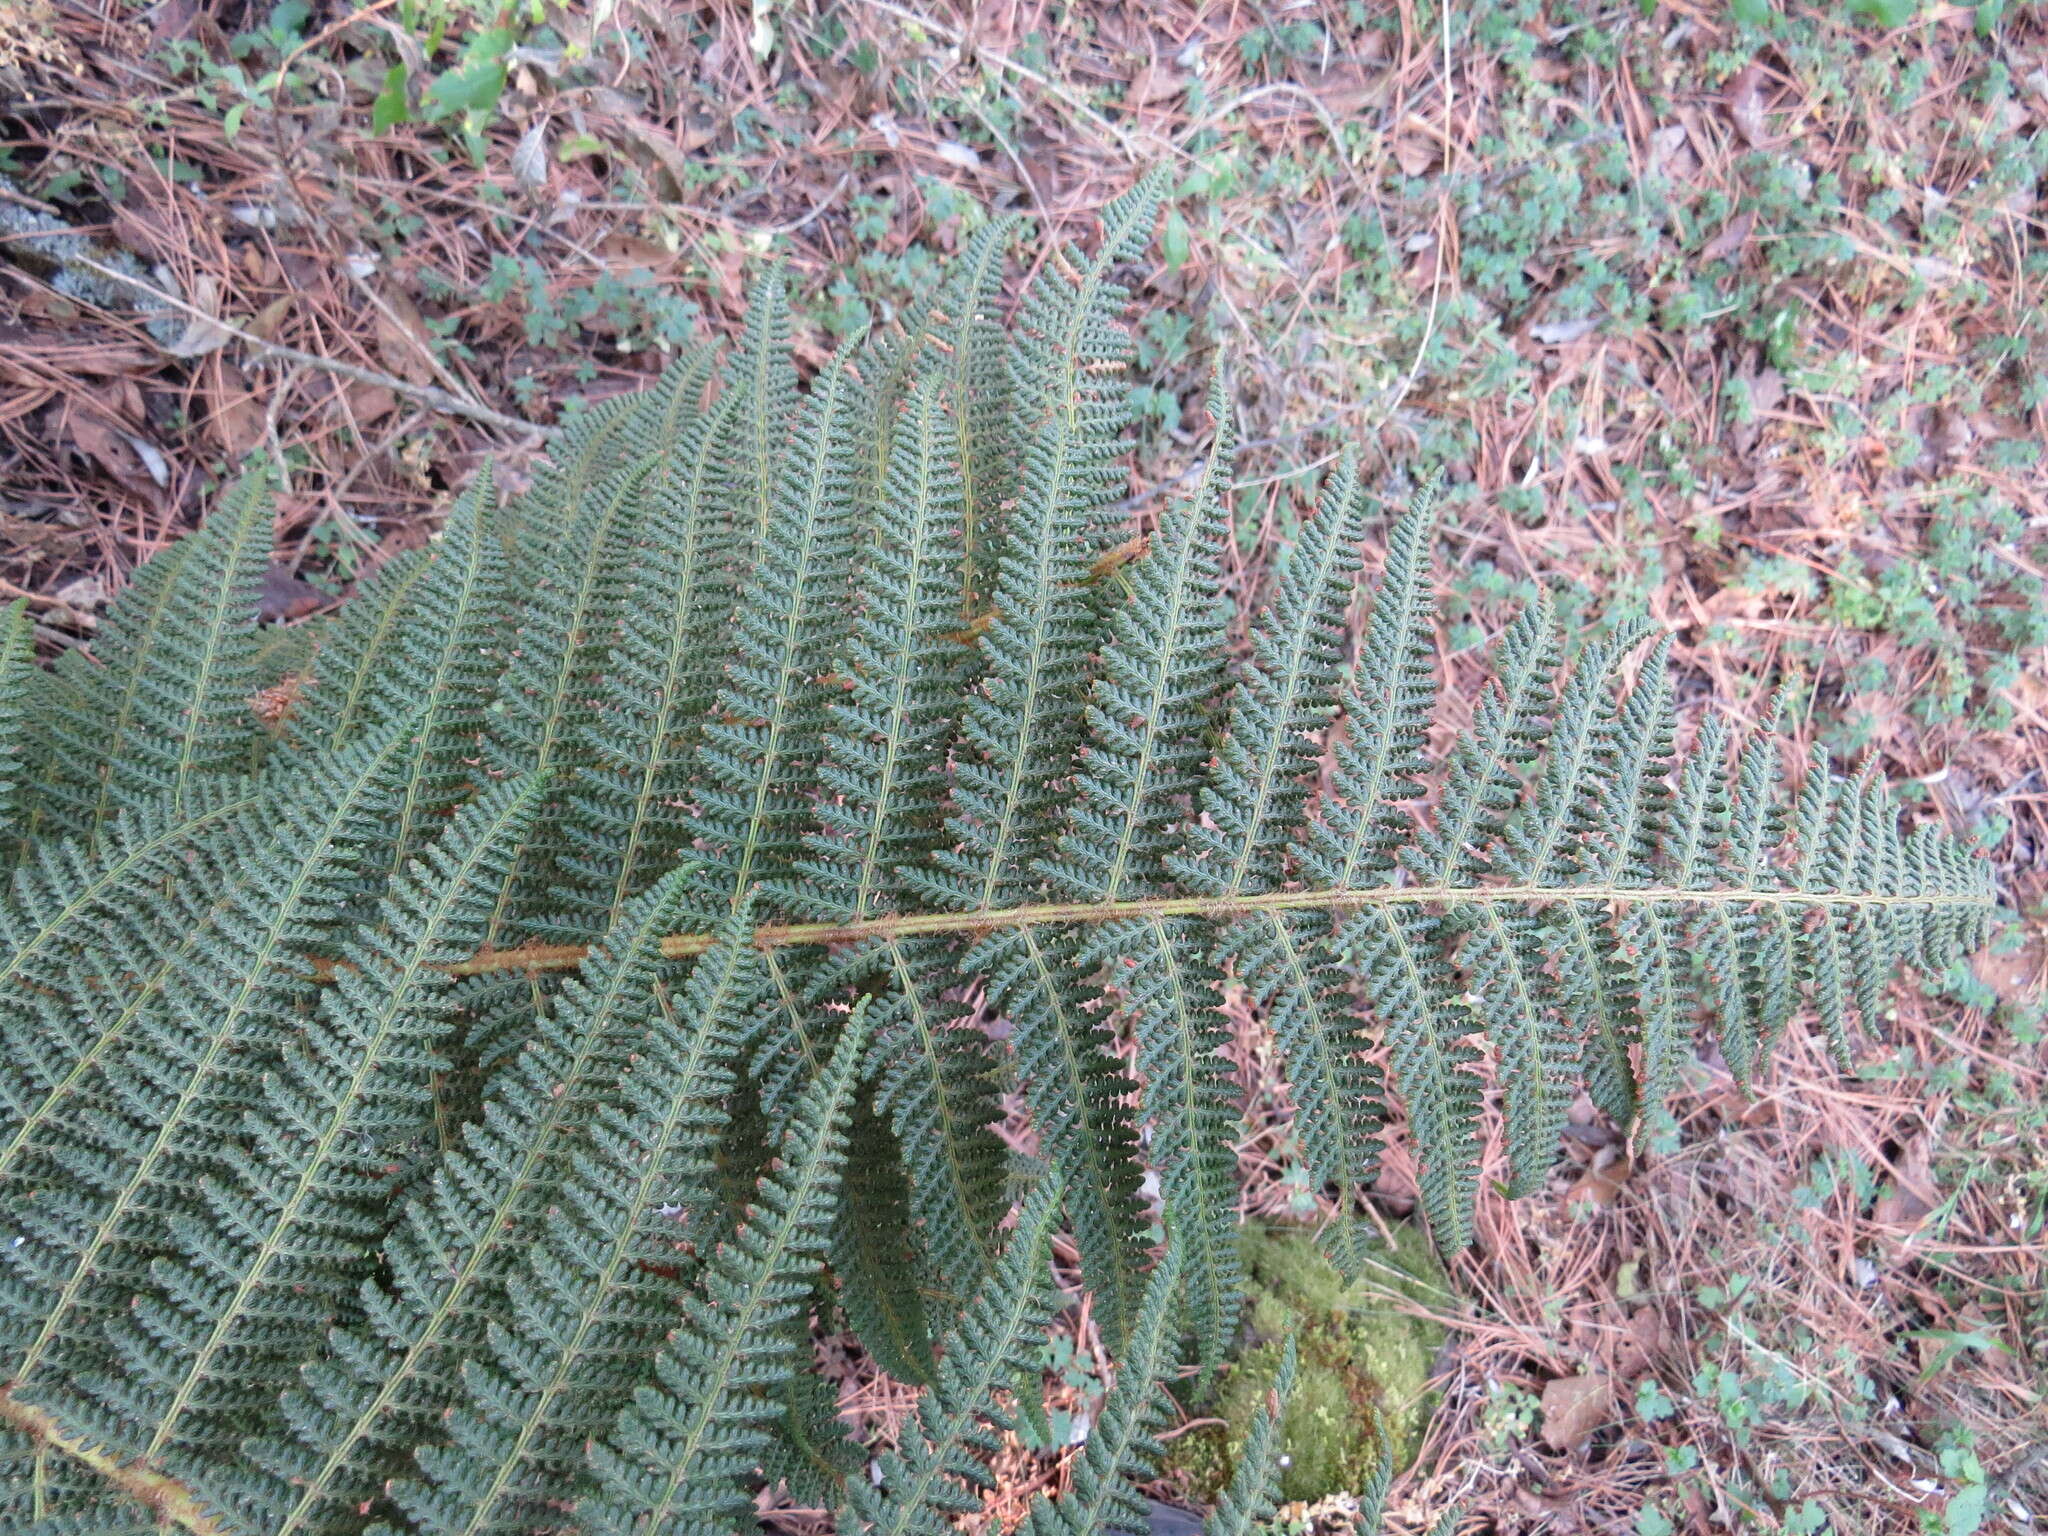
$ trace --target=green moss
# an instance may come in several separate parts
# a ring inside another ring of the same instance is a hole
[[[1394,1246],[1377,1249],[1373,1272],[1348,1284],[1323,1255],[1310,1234],[1300,1228],[1249,1228],[1242,1239],[1247,1277],[1247,1337],[1241,1355],[1229,1365],[1204,1413],[1225,1423],[1185,1433],[1170,1444],[1164,1471],[1181,1473],[1191,1494],[1211,1501],[1228,1482],[1249,1427],[1277,1371],[1284,1338],[1292,1328],[1298,1340],[1301,1373],[1283,1423],[1283,1497],[1308,1500],[1363,1487],[1378,1464],[1380,1434],[1390,1440],[1397,1469],[1414,1459],[1435,1398],[1426,1385],[1444,1330],[1397,1310],[1404,1298],[1441,1304],[1448,1284],[1419,1227],[1396,1227]]]

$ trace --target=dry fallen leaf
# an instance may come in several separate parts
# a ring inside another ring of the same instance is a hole
[[[320,609],[330,601],[329,595],[317,587],[295,576],[284,566],[273,563],[266,570],[262,580],[259,599],[259,618],[265,622],[275,622],[302,617]]]
[[[1584,1203],[1605,1209],[1614,1205],[1632,1172],[1632,1161],[1620,1152],[1618,1147],[1608,1146],[1600,1149],[1593,1163],[1571,1187],[1566,1196],[1567,1209]]]
[[[1125,105],[1135,108],[1171,100],[1185,91],[1187,82],[1176,70],[1155,60],[1140,68],[1133,76],[1125,93]]]
[[[414,385],[428,385],[433,379],[427,331],[423,320],[409,298],[400,290],[391,287],[383,292],[381,305],[373,306],[376,348],[380,359],[393,374]]]
[[[1539,322],[1529,326],[1528,333],[1532,339],[1541,345],[1554,347],[1563,346],[1582,339],[1598,330],[1602,322],[1599,316],[1550,322]]]
[[[219,385],[214,397],[214,410],[208,424],[213,437],[230,458],[241,459],[262,443],[265,429],[265,411],[245,377],[235,365],[222,359],[219,368]]]
[[[1738,133],[1747,145],[1755,147],[1763,141],[1767,132],[1766,115],[1762,100],[1762,89],[1766,75],[1760,66],[1754,64],[1747,66],[1730,79],[1724,93],[1724,104]]]
[[[182,334],[163,348],[168,355],[181,358],[197,358],[218,349],[231,339],[231,332],[214,318],[188,317]],[[209,274],[201,273],[194,280],[188,302],[207,316],[219,317],[219,293],[217,281]]]
[[[1558,1451],[1575,1451],[1583,1447],[1594,1431],[1607,1422],[1613,1399],[1612,1385],[1605,1375],[1595,1372],[1573,1377],[1560,1377],[1546,1384],[1541,1397],[1542,1419],[1541,1434],[1544,1441]]]

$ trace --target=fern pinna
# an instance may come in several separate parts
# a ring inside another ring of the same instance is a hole
[[[1138,1531],[1170,1375],[1220,1363],[1238,1331],[1236,1085],[1225,1054],[1224,988],[1240,988],[1273,1032],[1337,1263],[1365,1262],[1358,1203],[1389,1133],[1409,1138],[1431,1234],[1449,1250],[1469,1236],[1490,1073],[1517,1192],[1541,1185],[1579,1089],[1619,1121],[1657,1125],[1705,1019],[1738,1076],[1756,1075],[1802,1006],[1843,1052],[1899,961],[1940,966],[1978,940],[1994,900],[1984,865],[1927,823],[1904,835],[1882,782],[1808,762],[1788,790],[1774,713],[1741,740],[1715,715],[1682,733],[1663,644],[1623,631],[1572,649],[1540,596],[1498,640],[1490,680],[1440,768],[1428,748],[1438,695],[1433,481],[1385,529],[1378,583],[1360,592],[1372,500],[1344,456],[1238,642],[1220,574],[1232,517],[1229,394],[1217,381],[1205,472],[1128,546],[1126,268],[1143,255],[1160,189],[1150,180],[1111,205],[1097,249],[1048,251],[1010,317],[999,302],[1013,223],[990,222],[903,326],[860,339],[801,384],[779,274],[762,278],[734,353],[681,358],[658,387],[580,417],[529,492],[506,503],[480,478],[427,549],[396,558],[325,628],[281,726],[247,707],[266,677],[253,597],[272,529],[260,476],[233,488],[198,534],[151,560],[110,614],[97,655],[39,668],[23,610],[0,617],[0,1175],[0,1528],[47,1533],[181,1528],[205,1536],[730,1532],[776,1479],[854,1532],[936,1532],[978,1502],[1002,1427],[1041,1416],[1033,1339],[1083,1289],[1120,1370],[1064,1495],[1030,1514],[1034,1532]],[[923,1396],[893,1449],[873,1459],[846,1438],[810,1365],[812,1331],[842,1329]],[[1244,1530],[1270,1503],[1272,1413],[1211,1524]]]

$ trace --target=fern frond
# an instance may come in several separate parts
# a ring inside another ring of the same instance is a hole
[[[27,616],[26,599],[17,599],[0,613],[0,869],[11,865],[29,830],[29,789],[25,772],[29,758],[29,719],[40,675],[35,663],[32,625]]]
[[[714,922],[734,907],[757,882],[786,873],[801,844],[811,805],[805,790],[831,699],[825,675],[842,631],[851,553],[857,430],[863,416],[863,392],[841,357],[813,384],[795,449],[784,464],[756,565],[738,600],[734,646],[715,714],[704,726],[696,809],[685,822],[702,844],[698,905]]]
[[[683,1301],[680,1324],[655,1362],[653,1382],[641,1387],[590,1451],[589,1466],[598,1490],[578,1507],[585,1528],[601,1536],[725,1536],[752,1506],[744,1481],[767,1452],[769,1422],[779,1408],[773,1389],[796,1373],[801,1337],[796,1328],[824,1252],[847,1146],[845,1128],[860,1063],[868,1045],[863,1008],[858,1005],[842,1029],[830,1060],[795,1102],[776,1160],[733,1235],[707,1254],[702,1292]]]
[[[511,1307],[508,1289],[578,1159],[589,1156],[579,1138],[593,1122],[616,1135],[608,1102],[635,1061],[632,1098],[643,1099],[671,1085],[695,1105],[713,1101],[730,1082],[729,1059],[736,1047],[733,1020],[744,1009],[750,963],[740,950],[744,932],[728,931],[726,950],[697,963],[702,974],[736,983],[685,1036],[661,1008],[675,967],[659,957],[659,936],[674,922],[684,875],[676,873],[630,905],[627,918],[579,979],[569,982],[527,1046],[490,1078],[479,1114],[384,1239],[386,1277],[363,1285],[360,1321],[329,1336],[325,1348],[305,1360],[274,1416],[278,1422],[244,1447],[250,1461],[275,1479],[261,1489],[260,1525],[273,1536],[304,1536],[372,1500],[405,1451],[433,1438],[443,1413],[464,1397],[464,1362],[482,1350]],[[693,978],[684,1001],[702,1001],[703,984]],[[693,1197],[700,1220],[709,1199],[700,1187]]]
[[[1087,1009],[1093,992],[1073,934],[1050,926],[989,934],[960,959],[962,971],[984,977],[991,1000],[1010,1021],[1016,1078],[1045,1155],[1065,1189],[1066,1210],[1080,1257],[1083,1278],[1094,1298],[1094,1319],[1105,1340],[1118,1348],[1134,1321],[1144,1287],[1147,1214],[1139,1195],[1142,1173],[1137,1134],[1128,1105],[1137,1095],[1137,1086],[1123,1070],[1106,1020]]]
[[[648,1019],[648,1032],[589,1129],[589,1139],[503,1286],[504,1311],[461,1365],[462,1395],[440,1425],[448,1440],[417,1452],[418,1475],[394,1482],[390,1494],[420,1532],[470,1535],[524,1530],[556,1496],[577,1465],[584,1440],[603,1431],[636,1388],[687,1292],[675,1274],[690,1263],[684,1244],[708,1244],[716,1182],[714,1156],[742,1020],[753,1006],[761,973],[755,953],[735,933],[699,961],[673,1002],[659,979],[627,990],[628,1004]],[[649,893],[629,953],[634,966],[652,965],[651,930],[688,903],[689,875],[680,872]]]
[[[1161,185],[1154,175],[1109,206],[1099,252],[1075,283],[1048,265],[1026,297],[1019,321],[1023,336],[1012,348],[1013,391],[1025,424],[1022,471],[994,589],[996,617],[981,641],[987,681],[968,701],[955,761],[954,810],[946,829],[957,846],[937,849],[934,870],[910,877],[926,898],[959,910],[992,909],[1020,899],[1035,885],[1034,867],[1057,827],[1061,804],[1058,786],[1072,770],[1088,662],[1099,632],[1096,607],[1087,585],[1093,560],[1106,542],[1118,483],[1113,464],[1129,414],[1116,374],[1127,362],[1128,342],[1114,318],[1128,297],[1108,276],[1115,264],[1135,253],[1156,211]]]
[[[853,1484],[838,1517],[838,1530],[850,1536],[945,1536],[952,1528],[949,1516],[980,1507],[976,1491],[989,1485],[988,1466],[975,1454],[992,1455],[998,1443],[992,1429],[1012,1427],[994,1396],[1022,1374],[1036,1380],[1035,1352],[1052,1312],[1049,1245],[1058,1205],[1057,1188],[1043,1183],[1025,1199],[1005,1249],[981,1290],[966,1304],[958,1324],[941,1343],[936,1380],[921,1396],[915,1416],[904,1425],[898,1448],[876,1457],[877,1485]]]
[[[63,1403],[66,1414],[112,1445],[201,1488],[230,1467],[244,1417],[267,1397],[275,1368],[296,1359],[320,1333],[374,1257],[391,1157],[423,1129],[430,1110],[433,1042],[446,1027],[447,963],[480,941],[491,886],[539,805],[541,784],[532,780],[507,784],[477,801],[394,887],[382,910],[389,935],[375,949],[356,943],[303,1035],[284,1048],[246,1116],[246,1143],[221,1148],[221,1169],[189,1191],[165,1225],[169,1253],[150,1262],[136,1298],[107,1327],[103,1361],[65,1350],[51,1381],[23,1371],[12,1391],[18,1399]]]
[[[321,633],[309,677],[300,690],[286,723],[291,741],[302,752],[333,750],[416,706],[418,700],[398,695],[388,684],[406,631],[415,624],[437,622],[421,610],[425,587],[437,561],[434,549],[419,549],[400,552],[358,586],[349,601]]]
[[[1055,1502],[1041,1497],[1033,1503],[1026,1528],[1028,1536],[1094,1536],[1114,1532],[1138,1536],[1150,1529],[1149,1512],[1133,1486],[1153,1477],[1164,1449],[1153,1433],[1167,1417],[1168,1402],[1163,1385],[1178,1365],[1173,1352],[1180,1332],[1177,1313],[1181,1282],[1176,1252],[1171,1245],[1149,1279],[1130,1332],[1116,1354],[1116,1378],[1078,1455],[1069,1467],[1069,1490]]]
[[[842,1532],[938,1536],[982,1504],[1013,1398],[1040,1429],[1038,1339],[1055,1301],[1049,1236],[1064,1211],[1090,1314],[1117,1368],[1066,1498],[1030,1514],[1036,1536],[1143,1528],[1135,1495],[1183,1333],[1213,1371],[1242,1307],[1227,988],[1271,1027],[1309,1175],[1338,1201],[1323,1241],[1348,1270],[1366,1266],[1352,1209],[1375,1172],[1388,1093],[1403,1099],[1428,1226],[1446,1250],[1471,1236],[1485,1077],[1504,1105],[1513,1189],[1545,1179],[1573,1093],[1664,1133],[1702,1025],[1744,1076],[1807,1005],[1839,1053],[1881,1015],[1897,962],[1944,968],[1983,935],[1996,901],[1985,860],[1929,822],[1911,832],[1874,769],[1843,783],[1820,756],[1783,809],[1775,715],[1735,753],[1717,716],[1678,754],[1669,647],[1614,633],[1566,667],[1546,594],[1508,629],[1469,721],[1442,728],[1433,587],[1434,481],[1394,523],[1356,661],[1345,662],[1368,498],[1348,460],[1334,473],[1234,667],[1221,574],[1231,458],[1225,393],[1203,483],[1126,545],[1127,337],[1117,267],[1140,252],[1163,185],[1157,173],[1114,204],[1095,254],[1051,252],[1008,327],[997,317],[1008,225],[992,222],[889,340],[852,344],[800,389],[779,276],[766,278],[737,355],[686,354],[649,390],[583,412],[504,514],[480,476],[434,543],[371,580],[310,658],[255,629],[253,589],[269,532],[250,485],[137,577],[90,657],[34,669],[20,612],[0,617],[0,812],[32,802],[0,920],[0,1519],[67,1536],[166,1522],[194,1536],[728,1536],[769,1481],[841,1511]],[[845,1326],[923,1398],[897,1449],[866,1466],[805,1355],[814,1330]],[[1275,1407],[1213,1524],[1244,1531],[1270,1504]],[[284,733],[253,722],[247,688],[287,665],[310,679]]]
[[[46,925],[16,957],[32,1013],[18,1023],[8,1007],[8,1036],[42,1027],[38,1049],[7,1061],[8,1100],[21,1108],[0,1152],[0,1203],[20,1238],[0,1255],[0,1361],[16,1383],[81,1367],[99,1353],[101,1322],[122,1309],[220,1158],[219,1138],[238,1133],[263,1096],[262,1076],[302,1025],[300,1011],[316,992],[304,953],[338,938],[363,864],[381,855],[404,753],[405,735],[397,729],[288,780],[190,819],[156,818],[116,822],[101,870],[100,911],[77,901],[55,908],[73,923]]]
[[[1250,1536],[1270,1518],[1278,1504],[1281,1467],[1281,1425],[1295,1386],[1298,1364],[1297,1339],[1287,1336],[1267,1401],[1261,1404],[1247,1433],[1232,1480],[1203,1524],[1203,1536]]]
[[[625,904],[676,861],[688,838],[683,814],[697,742],[719,685],[718,663],[731,615],[734,536],[726,517],[720,464],[736,422],[733,395],[684,425],[667,482],[651,482],[656,499],[641,528],[618,644],[610,655],[600,710],[586,726],[579,756],[590,758],[569,798],[562,831],[574,850],[561,857],[563,914],[540,925],[548,932],[571,935],[605,932],[619,921]]]
[[[830,669],[846,691],[828,704],[824,760],[818,769],[820,829],[805,838],[808,854],[796,861],[793,876],[767,883],[783,907],[817,918],[855,921],[901,905],[900,867],[920,863],[941,834],[945,752],[954,724],[970,652],[959,643],[961,482],[936,383],[926,383],[912,393],[894,447],[871,535],[863,541],[856,577],[861,608]]]
[[[92,656],[67,651],[58,670],[70,689],[48,723],[50,773],[42,787],[42,800],[52,832],[94,840],[117,812],[166,792],[181,806],[206,776],[242,774],[254,766],[255,721],[248,704],[254,690],[258,588],[270,553],[273,514],[268,471],[251,466],[192,537],[173,544],[144,563],[101,621]]]

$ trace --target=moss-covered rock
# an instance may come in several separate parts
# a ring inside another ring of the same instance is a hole
[[[1246,1343],[1202,1411],[1225,1422],[1191,1431],[1170,1443],[1164,1471],[1182,1473],[1190,1494],[1211,1501],[1227,1484],[1256,1411],[1266,1398],[1290,1327],[1299,1341],[1299,1377],[1283,1423],[1283,1498],[1308,1500],[1363,1487],[1378,1464],[1381,1433],[1391,1442],[1397,1470],[1413,1459],[1435,1401],[1426,1384],[1444,1330],[1397,1310],[1404,1298],[1441,1305],[1449,1293],[1447,1280],[1419,1227],[1399,1226],[1394,1246],[1377,1248],[1372,1272],[1348,1284],[1323,1255],[1310,1232],[1295,1227],[1248,1228],[1242,1240],[1247,1278]]]

